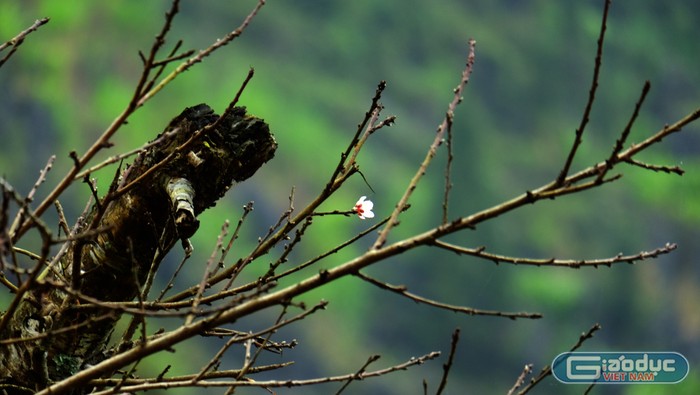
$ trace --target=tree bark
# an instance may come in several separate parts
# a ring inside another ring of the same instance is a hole
[[[179,239],[185,240],[194,234],[198,226],[197,215],[214,204],[235,183],[249,178],[274,155],[277,145],[266,123],[260,119],[247,114],[245,108],[236,107],[219,118],[205,103],[186,109],[170,123],[149,148],[137,156],[133,163],[113,183],[110,193],[117,197],[107,203],[94,205],[81,230],[98,230],[94,237],[73,241],[60,262],[60,268],[39,280],[23,295],[20,303],[0,335],[0,339],[22,339],[26,341],[0,343],[0,393],[31,393],[74,374],[87,364],[93,364],[108,357],[107,342],[122,311],[86,301],[91,298],[106,302],[120,302],[133,300],[141,290],[148,274],[162,259]]]

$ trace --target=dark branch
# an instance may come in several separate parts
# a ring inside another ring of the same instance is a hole
[[[632,264],[638,261],[657,257],[661,255],[669,253],[676,249],[677,245],[673,243],[668,243],[664,246],[651,251],[645,251],[632,255],[625,255],[619,254],[615,257],[600,259],[592,259],[588,260],[582,259],[577,260],[571,259],[567,260],[550,258],[551,259],[538,259],[514,257],[485,252],[485,247],[471,248],[467,248],[436,240],[433,244],[438,247],[460,254],[468,255],[492,261],[497,264],[502,262],[505,263],[540,266],[552,266],[567,267],[577,269],[586,266],[597,268],[599,266],[610,266],[617,263],[625,263]]]
[[[523,395],[527,393],[545,378],[552,374],[552,369],[550,365],[544,367],[540,373],[530,381],[530,383],[521,390],[517,395]],[[601,329],[600,324],[596,323],[586,332],[581,334],[577,342],[572,347],[569,351],[571,352],[576,350],[582,346],[585,341],[593,337],[595,332]]]
[[[599,37],[597,43],[597,50],[596,54],[592,81],[590,86],[588,100],[585,107],[580,124],[575,133],[575,138],[565,163],[556,180],[555,186],[558,187],[563,185],[571,167],[573,160],[582,141],[583,134],[588,122],[598,86],[598,81],[602,62],[603,46],[607,24],[607,19],[611,2],[611,0],[606,0],[603,13]]]
[[[416,302],[421,303],[438,308],[471,315],[495,316],[513,319],[522,318],[537,319],[543,316],[539,313],[535,313],[517,312],[517,313],[497,311],[475,309],[467,307],[451,305],[439,302],[416,295],[407,291],[406,286],[397,286],[385,283],[359,272],[354,275],[378,287],[398,294]]]
[[[2,67],[7,60],[16,52],[19,46],[23,43],[25,38],[31,33],[35,31],[40,27],[49,22],[50,19],[45,17],[35,21],[30,27],[20,33],[12,39],[0,45],[0,52],[7,48],[11,46],[12,48],[0,61],[0,67]]]

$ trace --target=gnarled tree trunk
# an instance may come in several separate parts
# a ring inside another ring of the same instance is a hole
[[[24,296],[0,335],[0,339],[15,339],[19,341],[0,345],[0,393],[31,393],[77,372],[84,366],[108,357],[107,342],[122,311],[89,301],[118,302],[129,301],[137,297],[151,268],[157,265],[179,239],[185,240],[194,234],[198,226],[197,215],[214,204],[233,184],[249,178],[267,161],[273,157],[277,144],[263,120],[246,114],[245,108],[235,107],[219,118],[207,105],[202,104],[187,109],[173,120],[146,151],[142,152],[113,184],[106,200],[94,205],[80,232],[94,230],[94,237],[78,239],[72,242],[57,268],[41,278]]]

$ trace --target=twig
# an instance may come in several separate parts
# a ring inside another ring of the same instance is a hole
[[[63,230],[63,231],[66,235],[70,235],[71,232],[69,226],[68,226],[64,211],[62,207],[62,206],[58,200],[57,199],[54,203],[57,212],[59,223],[59,229]]]
[[[362,147],[373,133],[385,126],[389,127],[395,122],[396,116],[390,116],[379,122],[377,122],[380,114],[384,108],[379,102],[377,105],[372,114],[363,133],[361,135],[357,140],[353,147],[352,154],[346,162],[343,172],[346,173],[350,172],[352,168],[357,168],[356,160]]]
[[[235,380],[223,381],[199,381],[196,387],[258,387],[262,388],[271,387],[294,387],[314,385],[336,382],[344,382],[354,377],[356,373],[346,374],[346,375],[322,377],[313,379],[299,380],[242,381]],[[441,354],[438,352],[432,352],[417,358],[412,358],[406,362],[389,367],[384,369],[362,373],[358,379],[363,380],[367,378],[378,377],[419,365],[436,358]],[[192,386],[191,380],[183,380],[182,381],[155,383],[151,383],[125,386],[120,389],[124,392],[132,392],[159,389],[179,388]],[[94,393],[94,395],[105,395],[110,394],[113,392],[104,391]],[[42,395],[47,391],[42,391],[36,395]]]
[[[598,182],[602,181],[609,169],[614,165],[614,161],[617,160],[618,155],[622,150],[627,139],[631,131],[633,125],[637,118],[642,105],[650,89],[650,82],[646,80],[641,94],[635,106],[633,113],[628,122],[625,128],[618,139],[617,139],[609,158],[605,161],[606,165],[601,171],[596,179]]]
[[[81,230],[84,219],[88,212],[92,203],[91,197],[87,202],[81,214],[77,219],[73,227],[69,231],[59,251],[52,259],[47,266],[43,273],[39,275],[38,279],[43,279],[51,272],[58,276],[56,277],[64,281],[66,280],[67,267],[63,265],[60,269],[60,273],[56,268],[57,264],[67,265],[67,263],[62,263],[63,256],[68,252],[73,240],[77,240],[82,238]],[[99,229],[88,231],[87,237],[92,237],[102,231],[107,229]],[[59,217],[63,214],[59,213]]]
[[[0,284],[5,285],[3,286],[7,287],[11,294],[12,293],[17,293],[18,289],[18,287],[14,284],[8,279],[7,279],[5,275],[0,270]]]
[[[129,370],[123,373],[121,378],[119,381],[111,390],[114,393],[122,393],[120,390],[124,385],[127,379],[133,376],[141,360],[139,360],[131,366]]]
[[[138,107],[137,102],[144,94],[144,87],[147,86],[150,72],[153,68],[155,63],[155,58],[162,47],[165,43],[165,39],[172,26],[172,22],[179,11],[179,6],[180,0],[173,0],[170,9],[165,14],[165,20],[160,32],[156,35],[147,59],[142,56],[144,70],[137,84],[137,89],[135,89],[135,94],[132,98],[131,102],[131,106]]]
[[[248,370],[254,365],[261,353],[265,348],[264,346],[270,339],[274,331],[270,330],[268,333],[263,342],[263,346],[258,348],[252,356],[250,356],[250,349],[253,343],[253,337],[246,342],[246,353],[244,365],[236,379],[239,380],[243,379],[247,374]],[[289,305],[285,304],[275,324],[276,325],[280,325]],[[229,387],[225,393],[225,395],[229,395],[235,393],[235,387]],[[313,313],[319,308],[325,308],[325,303],[323,302],[315,307],[309,314]],[[297,318],[301,316],[305,317],[308,314],[303,314],[297,317]]]
[[[159,382],[167,383],[170,382],[185,382],[190,381],[198,375],[188,375],[169,377],[159,377],[158,379],[146,378],[127,378],[124,382],[125,385],[137,385]],[[203,379],[235,378],[239,374],[240,370],[220,370],[209,372],[203,376]],[[283,368],[292,365],[294,362],[283,362],[283,363],[250,367],[249,374],[258,373]],[[122,379],[107,378],[105,379],[99,379],[91,380],[87,385],[97,387],[105,387],[118,384]],[[102,391],[104,392],[95,392],[98,394],[106,394],[111,392]]]
[[[438,240],[436,240],[433,244],[438,247],[454,252],[458,254],[463,254],[485,259],[490,260],[497,264],[502,262],[506,263],[539,266],[554,266],[574,268],[577,269],[581,267],[588,266],[596,268],[599,266],[610,266],[616,263],[625,263],[632,264],[639,261],[651,258],[655,258],[661,255],[669,253],[677,248],[676,243],[668,243],[664,246],[651,251],[644,251],[634,255],[626,255],[618,254],[617,256],[603,259],[577,260],[551,259],[537,259],[505,256],[486,252],[485,247],[471,248],[467,248],[458,246]]]
[[[40,171],[40,175],[27,195],[24,200],[25,200],[26,204],[19,209],[11,226],[11,229],[17,227],[25,218],[25,214],[28,209],[28,204],[32,202],[35,194],[41,184],[45,182],[47,174],[51,169],[56,158],[56,155],[51,155],[48,160],[44,168]]]
[[[137,155],[151,148],[160,144],[175,134],[175,130],[164,133],[152,141],[140,147],[127,152],[109,157],[104,161],[81,172],[75,175],[74,180],[77,180],[82,178],[89,174],[101,169],[107,166],[127,158],[134,155]]]
[[[335,394],[338,395],[342,393],[350,384],[353,381],[361,376],[366,370],[369,365],[376,361],[380,359],[380,355],[371,355],[358,371],[350,378],[346,381],[343,385]]]
[[[296,230],[294,238],[290,242],[284,245],[283,251],[284,250],[280,256],[275,262],[270,264],[267,272],[261,277],[260,282],[266,282],[269,278],[273,277],[277,268],[282,264],[287,262],[288,256],[292,251],[297,244],[301,241],[304,234],[307,229],[313,224],[312,218],[310,215],[304,222],[300,228]]]
[[[5,189],[5,184],[0,182],[0,185],[2,201],[0,205],[0,274],[4,271],[8,265],[5,261],[4,257],[12,251],[11,240],[7,232],[7,227],[10,215],[10,210],[11,192]],[[4,241],[8,239],[8,243]]]
[[[325,309],[327,302],[321,302],[312,308],[288,320],[282,319],[286,311],[286,306],[273,326],[256,333],[249,333],[242,335],[237,333],[229,339],[200,371],[192,380],[193,384],[202,379],[206,378],[206,374],[220,361],[224,354],[233,344],[246,342],[246,354],[244,366],[238,372],[235,378],[239,380],[247,374],[251,370],[260,350],[266,349],[266,345],[269,341],[270,335],[280,328],[289,324],[303,319],[321,309]],[[254,357],[250,357],[250,345],[255,344],[258,348]],[[260,342],[258,340],[262,334],[268,334],[268,336]]]
[[[277,354],[281,354],[283,349],[294,349],[299,343],[295,340],[289,342],[285,341],[274,341],[258,336],[253,338],[253,343],[256,347],[263,348],[267,351]],[[232,329],[224,328],[214,328],[214,329],[206,331],[201,334],[202,337],[216,337],[220,338],[225,337],[237,337],[236,340],[240,342],[241,337],[250,335],[250,333],[243,332]]]
[[[445,185],[442,209],[443,209],[442,224],[446,224],[448,221],[449,195],[452,188],[451,171],[454,156],[453,155],[453,140],[452,129],[453,117],[448,114],[447,135],[446,143],[447,149],[447,159],[445,167]]]
[[[156,70],[152,77],[150,74],[148,81],[145,85],[141,90],[141,92],[147,92],[153,87],[164,71],[166,66],[170,63],[179,60],[183,59],[189,56],[191,56],[196,52],[193,50],[186,51],[178,56],[176,54],[182,44],[182,40],[178,40],[176,44],[165,59],[161,61],[155,61],[152,58],[150,65],[150,69],[155,69]],[[146,63],[145,57],[141,56],[144,61],[144,65]],[[140,51],[138,55],[141,55]]]
[[[59,334],[75,331],[82,327],[94,325],[105,319],[114,319],[115,315],[115,311],[110,311],[104,314],[90,316],[87,320],[79,322],[69,326],[48,330],[33,336],[16,338],[0,339],[0,345],[7,345],[26,342],[34,342],[41,339],[50,338]]]
[[[194,297],[191,308],[192,314],[188,316],[185,322],[186,325],[191,323],[195,316],[195,314],[200,303],[205,290],[209,286],[208,282],[210,275],[218,261],[216,258],[217,252],[222,249],[223,241],[228,232],[229,222],[227,219],[222,226],[219,236],[217,238],[216,244],[208,260],[201,280],[198,287],[198,290]]]
[[[530,383],[521,390],[517,395],[523,395],[530,391],[530,390],[548,376],[552,374],[552,369],[550,365],[546,365],[542,370],[535,378],[531,379]],[[577,342],[572,347],[569,351],[571,352],[581,347],[584,342],[589,339],[592,338],[595,332],[601,329],[600,324],[596,323],[586,332],[581,334]]]
[[[142,94],[135,105],[140,106],[156,94],[180,74],[187,70],[194,65],[198,63],[218,49],[228,44],[241,35],[265,3],[265,0],[259,0],[257,4],[244,20],[239,27],[227,34],[225,37],[218,39],[208,47],[200,51],[193,57],[182,63],[149,91]]]
[[[496,316],[514,319],[520,318],[537,319],[543,316],[539,313],[516,312],[518,313],[475,309],[467,307],[451,305],[439,302],[416,295],[407,291],[406,286],[396,286],[378,280],[360,272],[358,272],[354,275],[380,288],[394,292],[416,302],[443,309],[466,314],[471,315]]]
[[[194,54],[195,50],[189,50],[177,55],[171,53],[171,55],[167,58],[160,61],[153,62],[153,66],[156,67],[164,66],[175,61],[181,60]]]
[[[40,27],[49,22],[49,18],[45,17],[37,20],[28,28],[21,32],[16,36],[12,39],[0,45],[0,52],[8,47],[12,46],[12,48],[0,61],[0,67],[2,67],[7,60],[15,53],[19,46],[23,43],[25,38],[31,33],[35,31]]]
[[[356,214],[357,213],[353,210],[332,210],[334,211],[322,212],[314,212],[309,215],[311,216],[325,216],[336,215],[351,216]]]
[[[32,260],[39,260],[41,257],[37,254],[33,252],[20,247],[14,246],[12,246],[11,249],[12,251],[28,257]]]
[[[345,151],[341,155],[339,162],[331,176],[323,191],[323,194],[329,194],[333,191],[338,180],[338,176],[344,171],[347,172],[348,168],[346,164],[348,157],[353,149],[357,144],[361,136],[362,131],[366,128],[372,118],[376,116],[376,111],[380,106],[379,102],[382,93],[386,86],[386,81],[380,81],[371,102],[370,109],[366,112],[363,120],[359,123],[355,134],[348,145]]]
[[[661,142],[663,139],[674,133],[679,132],[686,126],[700,118],[700,107],[691,112],[673,124],[665,126],[654,134],[641,142],[636,144],[634,144],[627,149],[618,154],[618,161],[626,161],[638,153],[646,149],[653,144]],[[579,177],[583,174],[576,174]],[[599,164],[598,167],[602,165],[603,164]]]
[[[160,302],[163,298],[166,293],[174,286],[174,282],[177,277],[184,266],[184,264],[188,261],[192,254],[185,254],[165,286],[162,289],[159,295],[156,299],[156,302]]]
[[[361,238],[377,229],[387,222],[389,218],[385,218],[384,220],[359,233],[350,239],[331,249],[320,255],[282,273],[271,278],[271,280],[277,280],[306,268],[319,261],[329,256],[338,252]]]
[[[533,364],[526,364],[523,369],[523,370],[516,380],[516,381],[510,389],[507,394],[508,395],[513,395],[516,390],[523,384],[528,375],[532,374]]]
[[[589,120],[590,113],[594,102],[598,84],[600,70],[602,63],[603,45],[605,36],[607,20],[611,0],[606,0],[604,8],[600,31],[597,43],[597,47],[593,75],[588,98],[579,126],[576,130],[575,134],[575,138],[565,163],[558,176],[555,185],[558,187],[563,185],[571,167],[573,160],[578,148],[582,141],[583,134]]]
[[[460,329],[456,328],[452,335],[450,351],[447,362],[443,366],[443,374],[438,388],[435,395],[440,395],[446,387],[450,370],[451,369],[459,340],[460,333]]]
[[[397,220],[399,215],[407,204],[410,197],[435,156],[438,146],[441,145],[443,137],[452,121],[456,107],[462,100],[462,93],[465,86],[468,82],[473,68],[476,41],[470,38],[469,43],[469,52],[463,72],[459,83],[454,90],[454,96],[448,107],[447,114],[438,128],[436,135],[424,159],[416,173],[411,180],[406,190],[393,211],[390,219],[373,244],[372,249],[376,250],[383,246],[392,228],[398,223]]]
[[[243,213],[239,220],[235,229],[228,242],[226,247],[222,251],[221,255],[219,259],[219,267],[222,268],[224,267],[224,263],[228,254],[232,247],[234,242],[238,239],[240,230],[245,220],[250,213],[253,209],[253,202],[251,201],[243,206]]]
[[[588,395],[592,391],[596,384],[596,382],[594,382],[590,384],[589,385],[584,392],[583,395]]]
[[[624,162],[644,169],[649,170],[656,172],[663,172],[669,174],[676,174],[682,176],[685,172],[681,167],[677,166],[669,167],[671,166],[665,166],[648,164],[632,158],[626,158]]]
[[[236,343],[241,343],[241,340],[234,336],[232,336],[219,350],[211,359],[199,372],[196,376],[192,377],[192,384],[196,384],[200,380],[204,379],[208,373],[210,369],[221,362],[221,359],[229,348]],[[239,379],[245,375],[253,367],[248,364],[244,364],[243,368],[239,369],[234,377],[234,378]],[[246,346],[246,360],[250,359],[250,347],[253,343],[253,338],[251,337],[245,342]]]

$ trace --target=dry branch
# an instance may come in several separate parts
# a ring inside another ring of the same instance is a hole
[[[0,67],[2,67],[7,60],[14,54],[27,36],[31,33],[35,31],[40,27],[49,22],[49,18],[45,17],[35,21],[30,27],[21,32],[16,36],[10,40],[0,45],[0,52],[4,50],[9,47],[12,47],[8,53],[0,60]]]
[[[550,365],[546,365],[540,372],[537,376],[531,379],[527,386],[525,386],[517,395],[523,395],[527,393],[546,377],[552,374],[552,370]],[[596,322],[589,330],[585,332],[580,335],[578,341],[571,347],[569,351],[572,352],[576,350],[582,346],[585,341],[593,337],[596,332],[601,329],[601,325]]]

